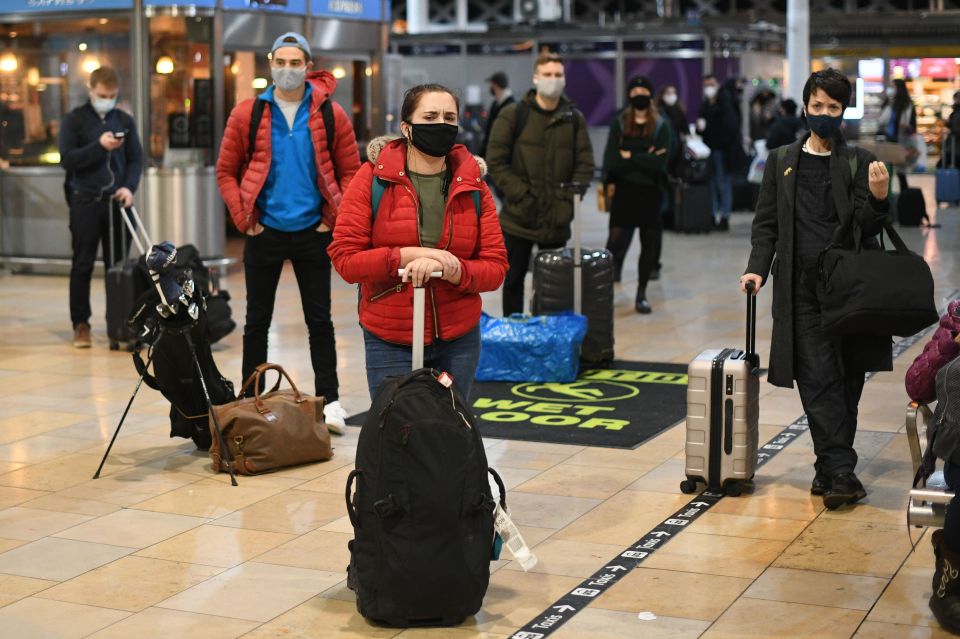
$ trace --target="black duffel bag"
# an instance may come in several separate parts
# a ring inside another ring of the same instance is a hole
[[[818,266],[817,293],[821,307],[821,324],[824,331],[834,335],[910,336],[938,321],[939,317],[934,299],[934,284],[931,270],[923,258],[910,250],[888,221],[884,227],[896,250],[888,251],[883,248],[881,234],[881,250],[865,250],[861,238],[853,243],[854,248],[837,248],[851,243],[838,242],[837,237],[850,236],[850,227],[839,229],[835,241],[820,254]]]

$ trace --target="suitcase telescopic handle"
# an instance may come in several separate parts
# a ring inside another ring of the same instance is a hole
[[[411,345],[412,345],[412,370],[415,371],[423,367],[424,355],[424,336],[425,314],[425,289],[422,287],[414,287],[413,296],[413,333]],[[433,272],[429,274],[429,278],[438,278],[442,277],[442,272]],[[402,278],[406,269],[398,269],[398,276]]]
[[[135,207],[136,206],[130,205],[129,210],[121,206],[120,209],[120,216],[130,233],[141,254],[145,255],[152,245],[152,241]]]
[[[747,296],[746,339],[746,357],[750,358],[755,368],[759,367],[758,357],[756,351],[756,317],[757,311],[756,304],[755,285],[753,281],[746,282]]]

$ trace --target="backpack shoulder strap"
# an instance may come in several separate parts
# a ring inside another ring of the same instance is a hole
[[[385,181],[374,175],[371,185],[371,226],[375,221],[378,214],[382,198],[386,189],[386,185]]]
[[[471,194],[475,208],[478,220],[480,219],[481,215],[481,192],[478,190],[473,190]]]
[[[337,163],[334,155],[335,131],[335,116],[331,100],[329,98],[321,104],[321,113],[323,120],[326,134],[327,150],[334,168],[336,181],[339,183],[340,179]]]
[[[848,156],[848,162],[850,167],[851,175],[851,181],[855,180],[857,174],[858,168],[858,155],[856,149],[851,149],[851,152]]]
[[[529,116],[529,106],[523,99],[517,102],[513,136],[514,143],[517,140],[524,129]]]
[[[247,152],[247,162],[251,161],[255,148],[257,135],[262,118],[266,102],[259,98],[255,98],[252,107],[250,125],[248,134],[249,138]]]

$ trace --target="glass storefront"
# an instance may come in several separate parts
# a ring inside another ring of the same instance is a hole
[[[61,121],[66,113],[87,100],[87,79],[91,71],[101,66],[110,66],[117,70],[121,79],[120,107],[132,112],[129,98],[131,82],[130,45],[130,22],[128,18],[110,17],[90,17],[67,20],[53,20],[0,24],[0,160],[12,166],[58,165],[60,160],[57,141]]]
[[[155,16],[149,19],[149,59],[150,81],[149,104],[150,112],[149,143],[146,147],[148,167],[177,168],[211,166],[215,161],[214,144],[212,54],[213,17],[189,17]]]

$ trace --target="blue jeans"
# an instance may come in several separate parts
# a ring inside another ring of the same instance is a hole
[[[732,179],[726,168],[726,152],[712,149],[710,159],[712,172],[710,180],[713,199],[713,210],[715,217],[719,214],[719,219],[729,219],[731,213],[733,197]]]
[[[453,376],[456,388],[468,402],[480,355],[480,331],[478,325],[463,336],[451,341],[438,340],[424,348],[424,366],[448,373]],[[370,396],[372,400],[384,379],[390,376],[406,375],[412,368],[412,350],[410,346],[393,344],[380,339],[368,331],[364,329],[364,335],[366,358],[366,371]]]

